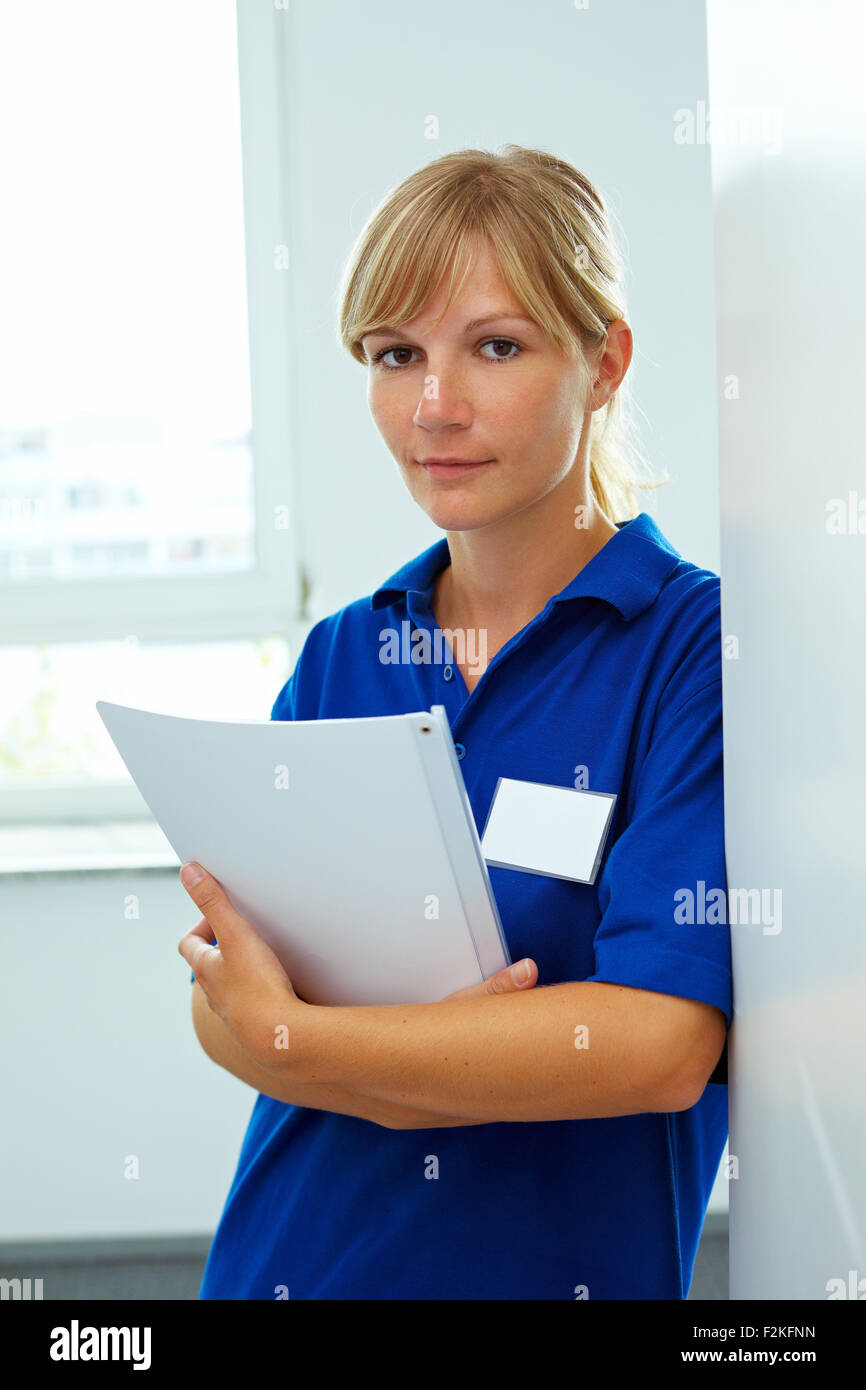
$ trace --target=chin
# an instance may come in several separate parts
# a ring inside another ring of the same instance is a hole
[[[507,513],[468,505],[458,506],[449,507],[427,507],[423,508],[433,524],[441,530],[451,532],[469,531],[485,527],[502,519]]]

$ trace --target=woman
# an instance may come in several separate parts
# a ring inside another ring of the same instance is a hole
[[[636,484],[614,413],[633,350],[604,200],[581,173],[545,152],[509,146],[497,154],[467,149],[426,164],[392,192],[364,229],[348,265],[342,295],[341,339],[368,371],[369,408],[412,496],[445,536],[367,597],[316,623],[271,714],[276,720],[374,716],[445,705],[477,825],[483,827],[499,776],[617,794],[614,817],[595,884],[491,865],[490,876],[513,961],[527,960],[526,980],[510,972],[437,1004],[317,1008],[298,999],[280,964],[207,873],[189,890],[204,916],[178,947],[194,970],[194,1024],[207,1054],[260,1091],[205,1272],[200,1298],[391,1299],[685,1299],[704,1213],[727,1135],[727,1089],[717,1068],[731,1017],[730,941],[724,913],[705,908],[724,894],[719,577],[682,559],[633,499]],[[414,631],[447,633],[446,662],[383,660],[389,634],[408,621]],[[287,1027],[290,1044],[278,1051],[273,1038]]]

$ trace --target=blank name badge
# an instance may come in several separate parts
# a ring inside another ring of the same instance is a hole
[[[482,852],[488,864],[594,884],[612,818],[617,795],[499,777],[481,841]]]

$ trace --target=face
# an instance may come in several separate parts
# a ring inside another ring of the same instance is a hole
[[[585,497],[586,478],[574,472],[592,408],[599,408],[618,382],[597,392],[588,408],[576,360],[569,359],[524,312],[503,281],[489,245],[479,244],[463,289],[441,322],[433,326],[446,301],[444,282],[421,315],[395,331],[370,333],[362,340],[368,363],[368,401],[372,416],[415,501],[440,529],[458,531],[488,526],[530,507],[559,487],[567,487],[575,504]],[[456,459],[475,462],[474,468],[424,466],[429,459]]]

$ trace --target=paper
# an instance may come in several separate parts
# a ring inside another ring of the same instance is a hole
[[[350,1004],[431,1002],[486,978],[511,962],[443,707],[388,717],[299,721],[223,721],[190,719],[100,702],[96,707],[148,806],[182,862],[194,858],[221,883],[236,909],[254,925],[283,963],[300,996],[311,1003]]]

